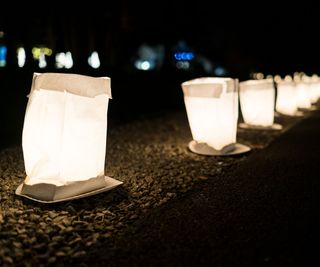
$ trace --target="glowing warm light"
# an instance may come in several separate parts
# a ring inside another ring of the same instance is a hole
[[[310,85],[311,87],[311,103],[314,104],[319,100],[320,94],[320,79],[318,75],[317,74],[313,74],[311,77]]]
[[[34,75],[33,81],[25,116],[22,141],[24,159],[27,177],[24,182],[17,190],[22,195],[41,201],[59,201],[83,194],[89,193],[94,190],[100,190],[108,185],[104,175],[108,102],[111,95],[110,78],[106,77],[98,78],[74,74],[43,73]]]
[[[275,75],[274,78],[275,83],[276,82],[280,82],[282,79],[280,75]]]
[[[293,81],[293,79],[290,75],[286,75],[284,79],[284,81],[289,82]]]
[[[236,143],[236,138],[238,114],[238,83],[237,79],[225,78],[215,78],[205,77],[184,82],[181,86],[183,90],[186,109],[192,135],[194,140],[200,143],[205,143],[214,149],[219,151],[231,145]]]
[[[296,84],[297,92],[297,102],[298,108],[305,109],[310,109],[311,107],[311,106],[310,87],[307,81],[304,81],[302,77],[298,76],[295,76],[294,79]]]
[[[262,73],[257,73],[256,75],[256,79],[258,79],[259,80],[264,78],[264,74]]]
[[[276,111],[282,114],[292,116],[296,115],[298,110],[297,99],[296,95],[297,93],[295,84],[291,79],[291,81],[287,79],[288,80],[282,80],[277,83],[277,92],[276,107]]]
[[[259,80],[251,80],[240,82],[240,105],[243,117],[245,123],[249,125],[267,127],[273,125],[274,119],[275,90],[274,85],[272,80],[268,79],[263,79]]]
[[[299,75],[299,72],[294,72],[293,76],[295,80],[296,77],[299,77],[300,73]]]
[[[24,48],[23,47],[19,47],[17,50],[17,55],[18,65],[21,69],[25,64],[26,58],[26,53]]]
[[[92,52],[88,59],[88,63],[92,68],[96,69],[100,67],[100,61],[98,53],[95,51],[93,52]]]

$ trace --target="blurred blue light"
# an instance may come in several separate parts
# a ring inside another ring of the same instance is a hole
[[[219,66],[215,68],[214,73],[216,76],[223,76],[227,74],[227,70],[224,68],[220,66]]]
[[[2,45],[1,47],[0,45],[0,67],[4,67],[6,65],[6,61],[7,47]]]
[[[175,59],[178,61],[191,61],[194,57],[194,53],[192,52],[176,52],[174,55]]]

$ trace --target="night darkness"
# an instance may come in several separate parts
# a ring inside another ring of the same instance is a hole
[[[1,121],[5,123],[1,128],[1,135],[19,138],[21,130],[26,101],[26,96],[29,91],[33,72],[69,72],[95,76],[109,76],[112,80],[113,103],[110,107],[110,117],[121,119],[133,118],[137,115],[146,114],[168,109],[183,108],[180,83],[188,79],[204,76],[225,76],[236,77],[242,80],[249,79],[254,72],[275,75],[292,74],[296,71],[302,71],[310,75],[318,73],[320,56],[318,51],[320,44],[318,36],[319,26],[316,7],[306,2],[289,6],[280,6],[267,2],[248,5],[236,3],[199,1],[189,4],[181,1],[137,2],[123,0],[102,5],[91,2],[91,6],[80,6],[77,10],[73,7],[55,5],[47,8],[36,9],[31,13],[22,8],[12,14],[8,12],[0,16],[0,30],[5,33],[2,41],[7,47],[7,65],[0,68],[2,99],[7,99],[1,109]],[[33,46],[47,46],[55,53],[71,51],[73,58],[73,67],[69,69],[56,69],[54,56],[47,57],[47,68],[39,69],[37,61],[33,60],[31,51]],[[143,44],[153,47],[161,47],[163,58],[160,65],[149,71],[138,70],[134,67],[138,49]],[[177,69],[173,54],[178,50],[188,49],[194,53],[195,57],[189,70]],[[98,51],[100,59],[100,66],[97,70],[89,67],[87,59],[89,54],[94,51]],[[23,68],[17,68],[16,49],[22,45],[26,51],[26,62]],[[10,124],[11,119],[3,114],[8,114],[20,123]],[[202,64],[209,61],[211,70],[206,70]],[[177,48],[177,44],[183,41],[187,48]],[[215,68],[223,68],[224,72],[214,73]]]
[[[121,70],[130,60],[139,45],[146,43],[153,45],[164,44],[167,50],[178,41],[183,39],[194,49],[196,53],[204,55],[214,62],[218,62],[226,66],[233,76],[245,75],[252,71],[259,71],[272,74],[286,74],[296,71],[317,72],[317,65],[319,58],[316,48],[320,46],[317,36],[319,25],[317,21],[317,10],[314,5],[307,2],[283,6],[265,2],[243,5],[244,4],[200,1],[188,4],[181,1],[167,1],[136,3],[129,1],[120,1],[116,3],[106,3],[106,7],[102,8],[101,4],[81,7],[76,11],[72,8],[55,6],[40,10],[34,13],[24,13],[20,9],[14,16],[5,14],[0,17],[1,26],[6,32],[6,39],[9,44],[16,46],[20,44],[32,46],[36,44],[47,44],[56,51],[68,49],[81,58],[81,51],[85,54],[94,49],[106,55],[106,59],[101,63]],[[78,58],[79,63],[75,67],[85,67],[87,63]]]

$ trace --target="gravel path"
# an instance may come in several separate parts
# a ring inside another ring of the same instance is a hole
[[[250,146],[253,151],[242,155],[226,157],[211,157],[198,155],[190,152],[187,147],[188,142],[192,139],[185,112],[181,110],[152,117],[142,117],[138,120],[125,123],[109,122],[107,148],[106,175],[122,181],[123,185],[109,192],[74,201],[51,204],[41,204],[19,197],[14,194],[15,189],[23,180],[25,176],[21,145],[0,150],[0,266],[68,266],[75,264],[79,266],[86,266],[83,261],[89,253],[103,243],[112,249],[118,234],[122,232],[131,224],[146,215],[149,211],[165,204],[172,199],[182,195],[204,181],[219,176],[233,166],[244,160],[256,151],[262,149],[278,136],[304,118],[276,117],[276,122],[283,125],[283,131],[238,129],[238,142]]]

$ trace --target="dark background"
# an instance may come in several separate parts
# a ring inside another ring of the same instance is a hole
[[[20,142],[27,95],[29,91],[33,72],[66,72],[97,76],[110,76],[113,98],[110,104],[108,115],[111,119],[121,122],[160,112],[183,107],[183,98],[180,86],[181,82],[192,78],[204,76],[218,76],[213,72],[205,71],[197,60],[202,57],[210,61],[213,67],[222,67],[226,72],[220,76],[229,76],[243,80],[251,78],[253,73],[261,72],[267,75],[285,75],[300,71],[310,75],[318,72],[320,56],[319,25],[318,9],[315,4],[306,1],[288,4],[278,2],[274,3],[266,1],[250,3],[226,1],[222,2],[214,1],[138,1],[121,0],[112,2],[98,2],[92,1],[70,5],[66,3],[38,3],[13,5],[0,10],[0,28],[5,34],[1,41],[8,47],[7,66],[0,69],[1,102],[0,106],[1,138],[0,147]],[[48,66],[41,70],[32,58],[31,49],[37,45],[43,45],[52,49],[53,53],[71,51],[75,65],[70,69],[55,69],[53,56],[47,58]],[[150,71],[143,71],[133,68],[138,48],[143,44],[154,46],[161,45],[164,49],[164,60],[162,66]],[[194,53],[195,57],[189,70],[177,69],[174,55],[177,43],[183,40]],[[27,53],[26,65],[22,68],[17,67],[16,50],[19,45],[23,45]],[[100,69],[93,69],[88,66],[87,57],[93,51],[98,51],[101,63]]]
[[[163,43],[168,51],[178,40],[185,40],[199,54],[204,55],[214,62],[219,62],[227,67],[232,75],[240,75],[244,77],[251,71],[260,71],[270,74],[287,74],[295,71],[316,72],[319,59],[318,47],[319,22],[318,16],[319,10],[312,2],[304,1],[288,4],[279,2],[262,1],[248,4],[228,1],[195,1],[188,3],[184,1],[151,1],[145,2],[137,1],[122,0],[97,4],[94,0],[84,5],[79,4],[73,7],[58,4],[40,8],[36,6],[34,12],[27,12],[22,8],[10,11],[3,9],[0,19],[0,27],[5,31],[7,44],[14,47],[22,43],[26,49],[37,44],[49,45],[55,52],[69,50],[73,53],[76,63],[76,68],[87,68],[86,58],[89,51],[94,50],[99,51],[100,57],[105,56],[102,67],[107,67],[123,69],[135,52],[138,46],[145,42],[152,45]],[[8,64],[15,64],[12,60]],[[15,53],[14,48],[11,52]]]

